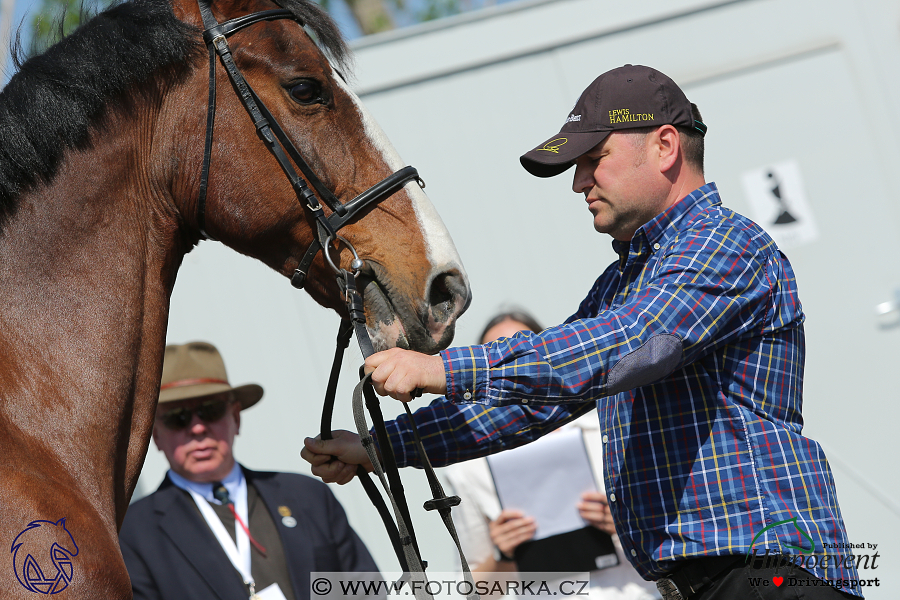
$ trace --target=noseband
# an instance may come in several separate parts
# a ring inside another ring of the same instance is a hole
[[[240,100],[252,119],[260,138],[276,159],[293,187],[300,203],[315,219],[316,235],[292,276],[291,283],[299,289],[304,287],[312,262],[320,249],[324,249],[328,264],[339,274],[328,256],[328,245],[339,238],[337,232],[368,206],[386,199],[412,180],[425,187],[416,169],[410,165],[397,171],[344,204],[321,182],[236,66],[226,39],[230,35],[256,22],[283,19],[295,20],[302,28],[303,23],[293,12],[283,9],[262,11],[218,23],[206,0],[197,0],[205,29],[202,35],[209,51],[209,95],[205,144],[198,203],[198,226],[204,238],[213,239],[206,230],[205,215],[215,116],[216,96],[216,55],[218,55],[237,91]],[[350,243],[340,238],[351,250],[355,258],[351,266],[357,273],[363,264]],[[319,198],[330,208],[331,214],[326,216]],[[305,178],[299,177],[290,160],[299,168]]]

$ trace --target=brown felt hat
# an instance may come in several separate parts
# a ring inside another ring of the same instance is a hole
[[[254,405],[260,400],[263,394],[263,388],[256,384],[248,384],[233,388],[228,381],[224,363],[220,353],[213,345],[205,342],[191,342],[186,344],[166,346],[160,390],[159,402],[163,403],[216,394],[230,391],[233,399],[239,402],[242,410]]]
[[[583,92],[559,132],[519,158],[521,165],[532,174],[539,177],[551,177],[566,171],[582,155],[604,140],[612,131],[670,124],[694,129],[705,134],[707,126],[693,119],[691,105],[684,93],[672,79],[653,68],[637,65],[626,65],[601,74]]]

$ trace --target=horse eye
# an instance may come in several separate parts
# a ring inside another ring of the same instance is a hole
[[[298,102],[302,104],[310,104],[321,100],[321,86],[316,82],[311,80],[307,80],[299,83],[292,87],[290,92],[293,98]]]

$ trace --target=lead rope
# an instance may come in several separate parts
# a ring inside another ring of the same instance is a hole
[[[393,509],[394,519],[389,514],[386,503],[363,467],[358,465],[357,474],[370,499],[379,511],[407,579],[417,600],[431,600],[432,594],[427,590],[428,582],[425,572],[428,564],[421,558],[399,472],[384,422],[379,400],[372,387],[370,375],[365,375],[360,367],[361,382],[354,389],[352,403],[354,419],[362,444]],[[323,410],[321,439],[331,439],[331,416],[333,411],[338,377],[344,351],[348,345],[351,334],[354,330],[364,359],[375,352],[366,329],[362,297],[357,288],[355,275],[341,268],[338,272],[338,282],[343,291],[350,318],[342,320],[339,330],[335,355]],[[458,496],[447,497],[426,454],[408,405],[404,403],[405,411],[409,417],[417,450],[422,459],[433,497],[423,505],[426,510],[437,510],[458,551],[464,578],[468,585],[467,600],[480,600],[451,515],[451,509],[462,501]],[[372,418],[383,460],[379,457],[367,424],[363,407],[363,398]]]

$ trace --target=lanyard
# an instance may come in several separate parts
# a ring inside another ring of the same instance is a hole
[[[235,526],[237,546],[223,524],[204,497],[191,489],[187,489],[210,528],[236,570],[240,573],[244,582],[250,589],[252,598],[255,594],[255,583],[251,573],[251,557],[249,537],[242,527]],[[249,523],[248,514],[246,480],[242,478],[236,495],[235,510],[238,515],[245,523]]]

